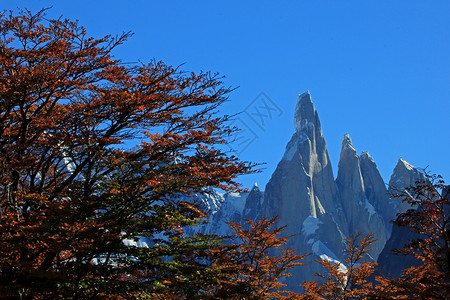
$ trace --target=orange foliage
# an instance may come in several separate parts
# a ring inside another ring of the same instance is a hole
[[[88,36],[84,28],[67,19],[46,20],[44,10],[34,14],[23,10],[17,15],[7,12],[0,14],[0,286],[0,295],[27,298],[117,298],[146,292],[158,294],[169,278],[193,273],[177,252],[174,245],[190,249],[200,257],[213,244],[209,238],[185,239],[181,227],[194,224],[203,214],[196,207],[176,201],[180,195],[198,192],[208,185],[226,190],[239,190],[235,177],[250,171],[251,165],[218,150],[232,130],[225,125],[229,118],[213,115],[217,107],[225,101],[230,89],[223,88],[219,76],[210,73],[192,74],[182,72],[161,62],[138,65],[125,65],[111,57],[112,50],[127,40],[129,33],[97,39]],[[126,245],[125,241],[134,241],[141,237],[148,238],[150,245],[147,249]],[[201,280],[197,285],[192,282],[184,283],[183,288],[201,289]],[[208,266],[192,260],[202,273]],[[123,151],[133,144],[138,144],[134,151]],[[164,235],[168,238],[159,241],[154,237]]]
[[[295,250],[289,249],[277,249],[287,242],[288,237],[279,237],[280,234],[284,227],[278,228],[272,228],[276,222],[276,218],[269,220],[264,218],[256,222],[249,220],[246,221],[246,226],[236,223],[229,223],[238,241],[239,242],[213,253],[217,256],[214,262],[221,268],[226,275],[222,280],[219,280],[219,286],[210,294],[215,299],[290,299],[296,295],[293,292],[283,291],[279,288],[287,286],[281,282],[283,277],[290,276],[289,269],[294,266],[303,265],[299,261],[305,257],[305,255],[296,255]],[[274,255],[274,250],[278,250],[279,255]]]
[[[450,188],[446,185],[441,176],[433,176],[426,174],[427,180],[416,182],[416,184],[394,195],[395,196],[410,204],[412,208],[403,213],[399,214],[395,221],[397,225],[406,227],[418,234],[417,238],[411,241],[401,249],[397,251],[407,255],[412,255],[423,262],[420,266],[405,269],[400,277],[395,279],[377,278],[382,283],[377,287],[375,299],[447,299],[450,294],[450,196]]]
[[[359,237],[359,233],[354,235],[350,238],[345,240],[348,243],[345,251],[346,256],[345,263],[337,263],[326,260],[317,261],[328,271],[328,274],[314,274],[321,278],[321,281],[304,282],[302,285],[307,292],[301,296],[301,299],[366,299],[368,295],[372,292],[373,286],[368,279],[374,272],[375,262],[368,260],[364,260],[365,254],[372,249],[369,248],[374,241],[374,233],[362,238],[358,241]]]

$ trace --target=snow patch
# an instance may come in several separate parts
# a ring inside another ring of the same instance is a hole
[[[282,160],[288,160],[288,161],[292,160],[294,156],[296,151],[296,147],[293,145],[291,145],[289,149],[286,149],[285,153],[282,158]]]
[[[414,170],[414,166],[413,166],[401,158],[399,158],[399,162],[401,162],[407,170],[411,171]]]
[[[348,149],[356,152],[356,151],[352,143],[352,141],[349,134],[347,133],[343,136],[342,141],[342,148],[344,149]]]
[[[312,216],[309,216],[303,221],[302,232],[305,237],[307,237],[315,233],[319,227],[320,224],[323,224],[319,219]]]
[[[333,264],[338,265],[338,268],[341,273],[346,274],[348,269],[347,268],[343,263],[328,256],[324,254],[322,255],[320,255],[320,257],[322,260],[326,260],[333,263]]]
[[[205,187],[202,192],[194,194],[188,197],[195,203],[202,204],[199,206],[209,214],[213,214],[217,213],[220,209],[225,199],[223,193],[220,193],[215,189],[211,187]]]
[[[368,211],[369,215],[369,220],[371,216],[376,213],[376,211],[373,205],[371,204],[370,203],[366,197],[365,200],[365,209]]]
[[[312,246],[312,251],[317,255],[323,260],[326,260],[335,264],[339,266],[339,271],[343,273],[347,273],[347,267],[341,262],[339,260],[335,254],[324,244],[319,240],[317,240]]]
[[[126,246],[133,247],[146,248],[148,247],[148,243],[144,240],[141,238],[140,237],[137,241],[133,239],[125,239],[123,240],[123,244]]]

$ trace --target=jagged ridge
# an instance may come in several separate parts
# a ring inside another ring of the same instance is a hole
[[[222,207],[211,216],[208,224],[201,230],[206,233],[229,234],[221,224],[225,221],[238,221],[244,218],[256,219],[262,217],[278,216],[278,226],[287,226],[284,234],[292,236],[286,247],[297,249],[300,254],[313,253],[305,259],[306,266],[292,269],[293,276],[287,279],[288,288],[295,290],[300,282],[314,279],[311,274],[323,271],[312,259],[324,259],[343,262],[344,239],[354,232],[361,232],[365,235],[375,231],[377,239],[368,259],[376,259],[382,251],[391,234],[392,226],[391,220],[395,217],[396,213],[404,209],[401,203],[389,199],[387,190],[373,158],[365,151],[359,157],[348,133],[343,136],[338,172],[338,177],[334,179],[330,161],[318,114],[312,101],[311,95],[308,91],[299,95],[294,114],[294,123],[295,131],[287,145],[283,156],[267,185],[263,193],[255,183],[249,194],[241,195],[223,195]],[[390,181],[392,187],[413,183],[420,172],[401,158],[394,171]]]

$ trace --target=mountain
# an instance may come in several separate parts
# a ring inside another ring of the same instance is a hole
[[[318,279],[311,274],[325,271],[315,260],[327,260],[341,264],[342,269],[346,269],[344,255],[345,241],[352,233],[361,232],[363,236],[375,232],[377,240],[365,259],[382,261],[389,252],[388,246],[390,242],[397,243],[399,237],[396,228],[392,229],[392,221],[398,212],[405,210],[404,204],[396,199],[389,199],[389,192],[396,188],[402,188],[415,182],[415,178],[421,177],[420,171],[401,159],[391,178],[390,187],[388,192],[375,162],[368,152],[357,153],[349,134],[343,135],[337,178],[335,179],[317,111],[314,106],[310,93],[306,92],[298,96],[297,103],[294,114],[294,132],[286,147],[285,152],[265,188],[263,193],[255,183],[250,192],[243,194],[216,194],[208,198],[203,197],[204,206],[212,208],[208,222],[196,229],[200,232],[214,234],[232,234],[225,222],[246,219],[253,219],[278,217],[277,226],[286,226],[283,234],[290,237],[285,247],[295,249],[301,254],[311,253],[304,260],[305,266],[296,267],[289,271],[294,274],[285,280],[290,290],[296,290],[303,281]]]
[[[242,212],[242,218],[245,219],[258,220],[261,216],[261,210],[262,204],[264,200],[264,194],[259,188],[256,182],[255,182],[246,199],[244,208]]]
[[[399,158],[398,162],[394,170],[389,182],[389,194],[395,194],[403,190],[407,187],[414,185],[418,181],[422,181],[426,179],[423,173],[413,166],[401,158]],[[400,212],[404,212],[411,207],[408,203],[404,203],[399,199],[395,197],[391,197],[391,203],[394,207],[395,211]]]
[[[246,219],[258,220],[261,216],[261,207],[264,198],[264,194],[259,188],[256,182],[248,193],[229,193],[223,194],[218,192],[213,189],[207,189],[202,193],[193,195],[190,200],[195,203],[206,212],[209,216],[205,223],[195,227],[186,228],[187,234],[192,234],[196,232],[200,232],[206,234],[215,234],[223,236],[228,235],[232,235],[232,231],[226,222],[242,222]]]
[[[364,183],[365,196],[369,203],[383,220],[386,230],[386,238],[390,237],[392,226],[392,221],[396,215],[396,211],[394,206],[390,199],[388,191],[374,160],[369,154],[370,153],[363,151],[360,156],[360,168]]]
[[[263,208],[263,216],[269,217],[278,216],[278,226],[286,226],[284,234],[291,236],[287,245],[288,248],[298,249],[299,253],[315,253],[306,258],[307,266],[296,268],[293,272],[293,276],[287,279],[291,285],[306,280],[313,280],[312,273],[321,271],[320,267],[311,260],[323,258],[336,261],[343,260],[341,255],[344,246],[343,239],[349,235],[347,222],[339,198],[333,176],[333,172],[319,118],[312,102],[310,93],[307,92],[298,96],[294,117],[295,132],[286,147],[285,153],[265,188]]]
[[[391,223],[392,229],[392,233],[378,259],[378,272],[391,277],[398,277],[402,272],[405,267],[416,266],[420,264],[420,261],[411,256],[395,255],[392,250],[400,248],[410,240],[415,240],[418,236],[410,230],[404,227],[399,227]],[[398,162],[389,181],[389,194],[394,195],[408,187],[416,183],[414,182],[426,180],[424,174],[404,160],[399,158]],[[395,212],[399,213],[404,212],[412,207],[407,203],[403,203],[398,197],[391,197],[390,202],[393,207]]]
[[[353,145],[349,135],[345,134],[342,140],[342,145],[338,170],[338,175],[336,180],[339,196],[348,225],[347,232],[353,233],[357,232],[361,232],[363,236],[367,235],[371,233],[376,233],[377,240],[372,244],[372,251],[369,253],[373,259],[377,259],[379,254],[382,250],[389,234],[389,229],[383,216],[384,215],[383,208],[388,205],[387,191],[384,186],[377,181],[381,178],[372,157],[366,151],[359,157]],[[360,166],[364,165],[364,171]]]

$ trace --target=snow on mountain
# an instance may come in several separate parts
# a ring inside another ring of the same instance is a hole
[[[291,236],[286,247],[297,249],[301,253],[314,253],[305,259],[306,266],[292,269],[293,276],[286,279],[287,284],[294,287],[300,282],[314,279],[313,273],[323,271],[319,265],[312,260],[320,259],[321,255],[329,257],[334,252],[333,259],[342,261],[342,252],[344,248],[343,238],[349,235],[348,227],[337,192],[326,144],[322,131],[320,121],[309,92],[299,95],[294,115],[294,122],[295,132],[286,147],[286,151],[266,187],[264,195],[264,202],[262,207],[263,215],[267,217],[278,216],[278,226],[286,226],[284,234]]]
[[[404,268],[411,266],[418,265],[419,261],[409,256],[395,255],[392,251],[401,247],[410,240],[417,238],[418,236],[407,228],[394,225],[392,228],[392,232],[390,237],[387,241],[383,250],[378,259],[378,270],[388,276],[399,276]],[[417,181],[427,180],[424,174],[416,168],[401,158],[400,157],[389,182],[389,193],[394,195],[412,185]],[[396,212],[404,212],[408,209],[413,208],[407,203],[403,203],[400,198],[391,197],[390,202]]]
[[[319,227],[320,224],[323,224],[319,219],[312,216],[308,216],[303,222],[302,227],[302,232],[305,237],[307,237],[315,233]]]
[[[298,250],[298,254],[312,253],[304,259],[305,266],[296,267],[291,270],[292,276],[284,280],[290,290],[297,290],[297,285],[306,280],[316,280],[311,274],[325,271],[314,259],[324,259],[339,264],[342,272],[346,272],[344,253],[345,239],[353,233],[360,232],[364,235],[374,232],[377,238],[367,259],[377,259],[391,235],[392,225],[391,221],[399,210],[403,209],[398,201],[389,199],[388,192],[374,160],[367,152],[362,152],[359,157],[348,133],[343,136],[341,152],[338,168],[338,175],[335,181],[319,118],[311,98],[311,93],[307,92],[299,95],[294,114],[294,133],[286,147],[285,152],[265,188],[264,192],[255,184],[248,193],[215,194],[210,198],[201,198],[210,215],[208,222],[198,228],[199,232],[223,235],[231,234],[231,230],[224,222],[240,222],[244,219],[253,219],[278,217],[278,226],[287,226],[282,234],[291,236],[285,247]],[[420,172],[401,158],[389,183],[392,188],[413,184],[412,178],[416,178]]]
[[[342,146],[336,182],[339,196],[348,224],[348,233],[361,232],[363,236],[367,235],[373,232],[376,233],[377,240],[372,244],[372,249],[369,253],[375,260],[382,250],[389,235],[388,228],[385,223],[389,220],[384,220],[382,212],[378,213],[375,207],[376,203],[370,203],[368,196],[366,192],[365,177],[361,167],[361,160],[354,147],[351,139],[348,133],[342,138]],[[370,192],[377,194],[386,194],[386,188],[382,185],[377,187],[377,189]],[[365,158],[369,158],[369,154],[365,154]],[[380,199],[387,202],[387,199]],[[370,199],[373,201],[377,199]]]
[[[421,181],[426,179],[423,173],[401,158],[399,158],[398,162],[394,170],[389,182],[389,191],[391,194],[395,194],[409,186],[414,185],[416,181]],[[400,212],[404,212],[411,207],[408,203],[403,203],[399,198],[392,197],[391,200],[392,205],[394,206],[396,211]]]
[[[231,192],[233,193],[221,193],[211,188],[207,188],[201,193],[193,195],[189,197],[190,201],[199,205],[209,216],[205,222],[196,226],[185,228],[187,234],[191,235],[196,233],[211,234],[222,236],[232,235],[233,233],[227,222],[233,222],[244,223],[245,219],[258,220],[261,216],[261,208],[264,197],[264,192],[260,190],[256,182],[249,192],[241,193]]]

